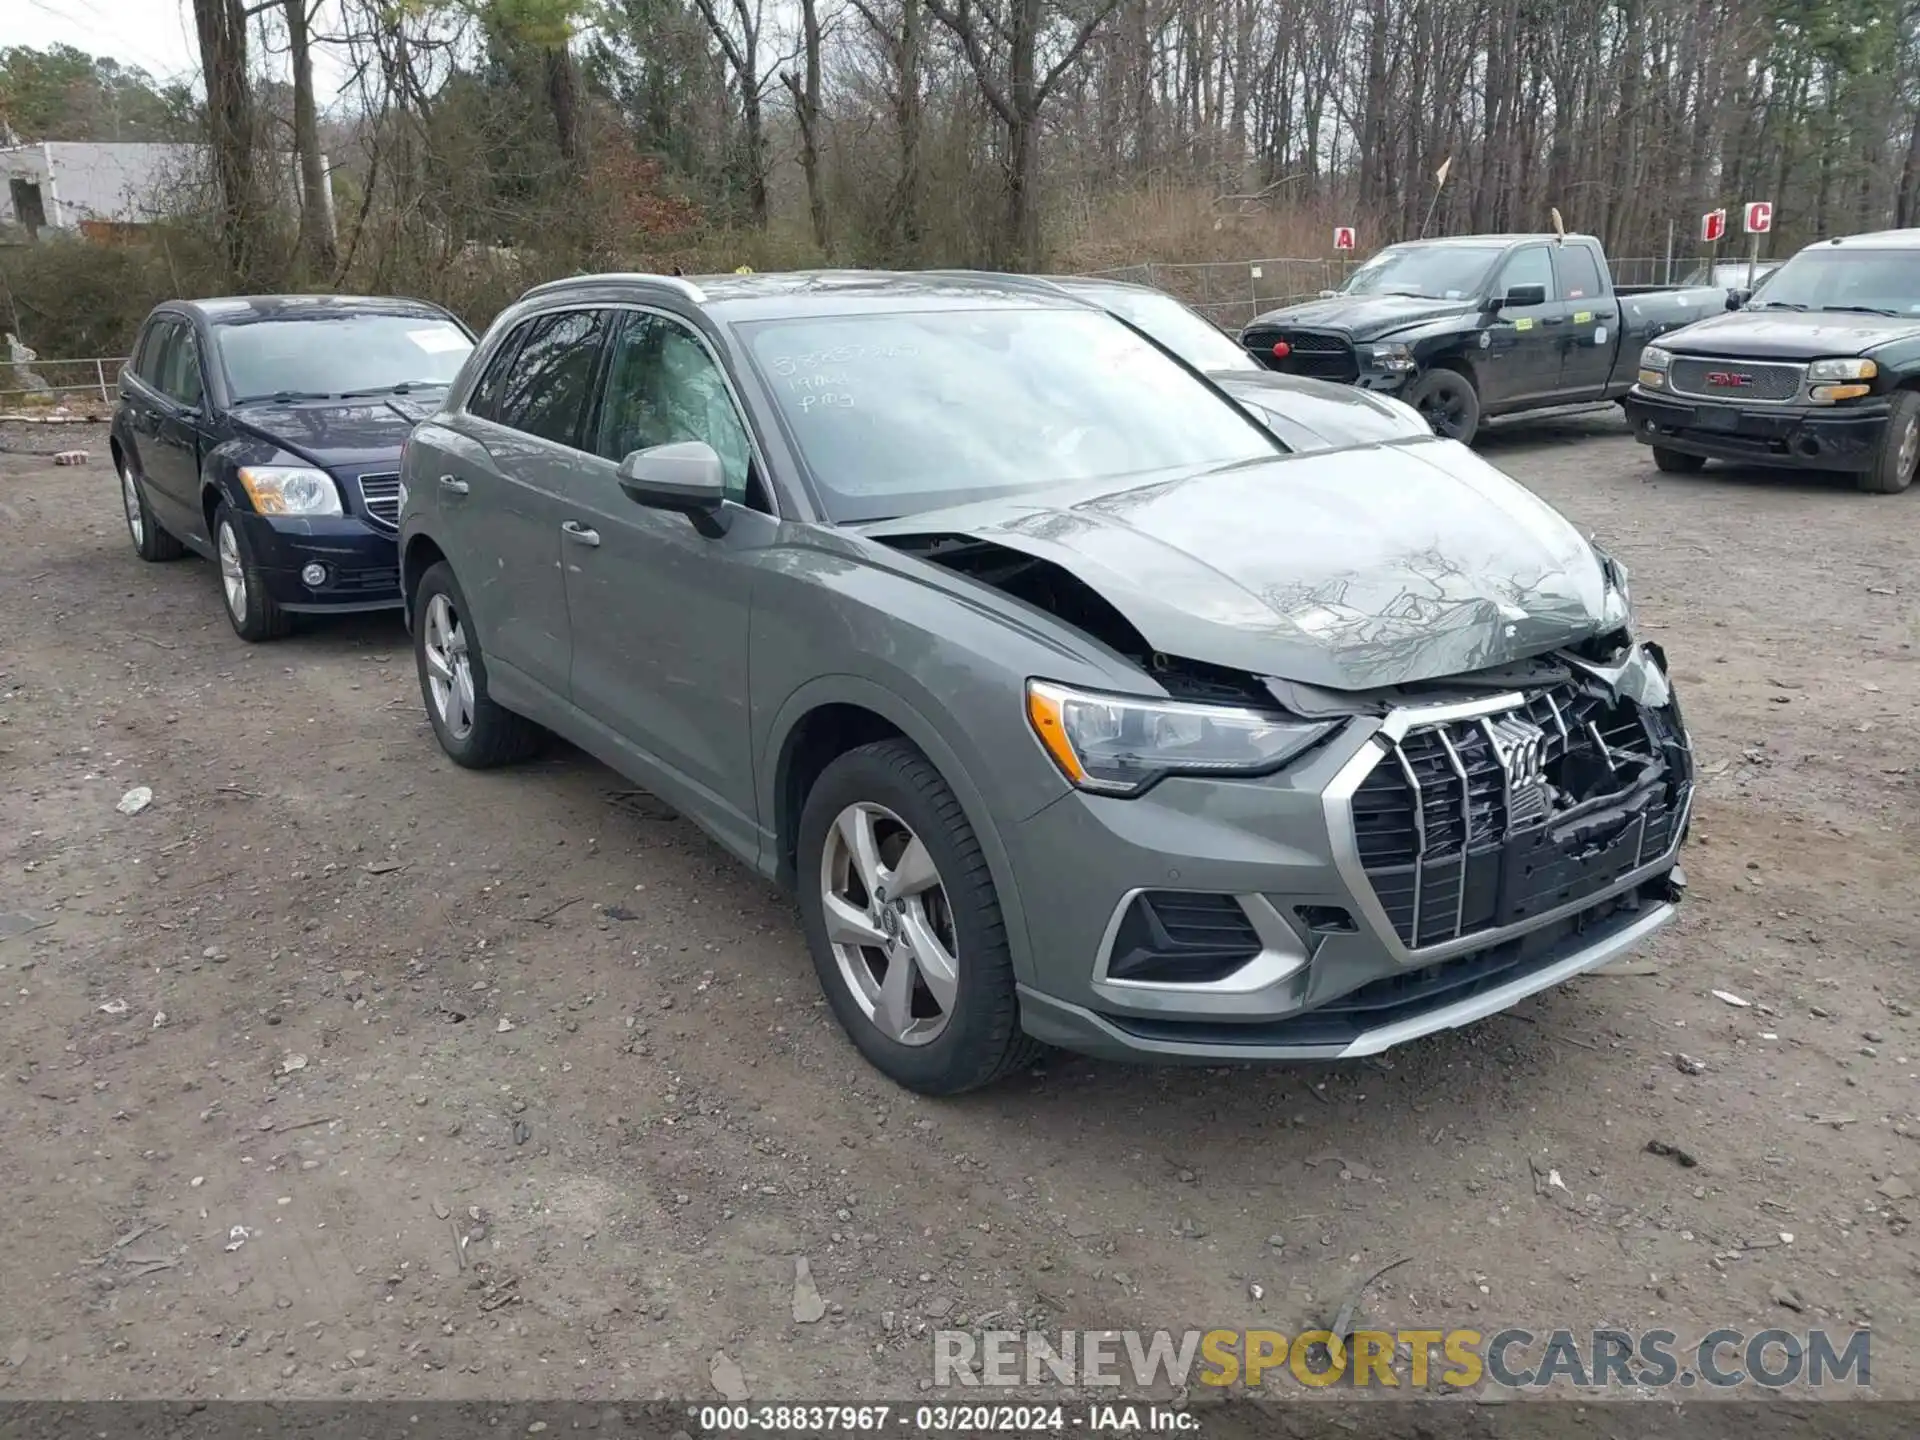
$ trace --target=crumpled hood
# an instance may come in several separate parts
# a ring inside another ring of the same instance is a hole
[[[1106,598],[1162,653],[1336,690],[1358,691],[1460,675],[1550,652],[1623,623],[1626,614],[1594,549],[1562,516],[1464,446],[1431,438],[1358,451],[1329,451],[1146,482],[1073,484],[858,527],[871,538],[958,536],[992,543],[1058,564]]]
[[[1285,307],[1258,315],[1242,334],[1294,327],[1342,331],[1359,340],[1373,339],[1421,323],[1447,317],[1473,314],[1476,307],[1472,301],[1393,295],[1338,295]]]
[[[1677,354],[1733,358],[1798,360],[1858,356],[1888,342],[1920,336],[1920,317],[1887,317],[1839,312],[1743,310],[1706,319],[1660,337],[1658,346]]]
[[[1297,452],[1431,435],[1431,430],[1414,411],[1360,388],[1265,370],[1212,372],[1207,377],[1233,397],[1258,409],[1289,449]]]
[[[401,447],[414,426],[431,413],[440,391],[419,399],[402,396],[359,398],[339,401],[249,402],[230,411],[234,424],[322,468],[352,470],[381,465],[397,466]]]

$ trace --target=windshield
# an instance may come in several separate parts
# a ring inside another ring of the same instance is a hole
[[[1037,308],[894,313],[796,318],[741,326],[752,357],[813,477],[830,518],[843,522],[895,517],[1056,483],[1234,464],[1285,453],[1251,417],[1106,313]]]
[[[409,389],[445,387],[456,375],[473,346],[465,332],[451,320],[426,316],[359,314],[255,322],[218,326],[215,333],[235,402],[277,396],[327,398],[366,393],[404,393]]]
[[[1800,253],[1769,274],[1766,285],[1753,302],[1756,308],[1780,308],[1816,311],[1857,311],[1901,316],[1920,315],[1920,252],[1909,250],[1877,250],[1823,247]]]
[[[1235,342],[1205,318],[1168,295],[1125,289],[1089,288],[1080,292],[1131,324],[1196,369],[1204,371],[1264,371],[1264,367]]]
[[[1403,295],[1452,300],[1469,298],[1482,293],[1492,266],[1504,251],[1499,246],[1417,245],[1389,246],[1360,266],[1349,278],[1341,293],[1356,295]]]

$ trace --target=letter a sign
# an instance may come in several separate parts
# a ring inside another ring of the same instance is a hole
[[[1703,214],[1701,221],[1700,238],[1703,242],[1714,242],[1723,238],[1726,231],[1726,212],[1723,208]]]
[[[1770,231],[1772,222],[1772,202],[1749,202],[1745,205],[1744,226],[1745,232],[1751,235],[1757,235]]]
[[[1355,249],[1356,233],[1354,227],[1346,226],[1335,227],[1333,235],[1333,248],[1337,251],[1350,251]]]

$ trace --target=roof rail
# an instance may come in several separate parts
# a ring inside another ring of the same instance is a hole
[[[704,304],[707,299],[705,292],[697,285],[685,277],[645,272],[615,272],[599,273],[589,272],[545,282],[528,290],[523,298],[580,285],[603,281],[644,281],[658,284],[677,291],[695,304]]]

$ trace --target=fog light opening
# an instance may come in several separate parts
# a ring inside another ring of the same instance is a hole
[[[311,589],[318,589],[327,583],[329,576],[328,567],[321,562],[309,562],[300,573],[301,582]]]
[[[1801,454],[1810,458],[1818,455],[1820,451],[1820,445],[1817,439],[1812,437],[1804,437],[1800,440],[1798,448]]]

